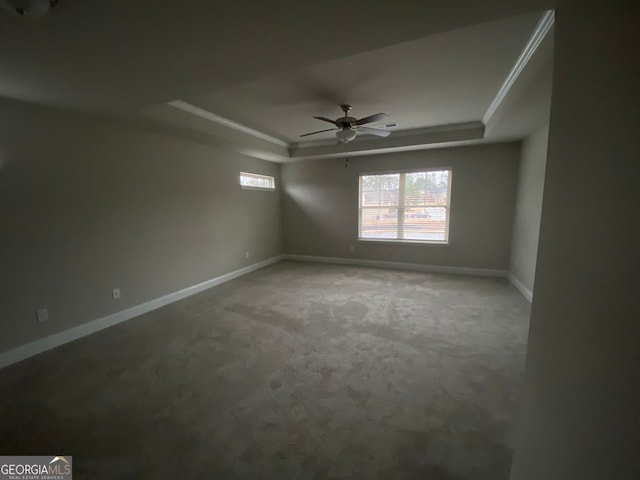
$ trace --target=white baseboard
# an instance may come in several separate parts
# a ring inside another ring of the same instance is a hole
[[[36,340],[10,350],[0,353],[0,369],[75,340],[128,320],[213,287],[283,260],[292,260],[336,264],[363,266],[441,273],[508,278],[527,300],[532,301],[532,292],[526,287],[511,273],[503,270],[465,267],[430,265],[376,260],[284,254],[276,256],[206,281],[129,308],[104,317],[99,318],[41,339]]]
[[[529,302],[532,302],[533,295],[532,291],[525,286],[521,281],[510,272],[509,271],[508,276],[510,281],[520,292]]]
[[[284,260],[291,260],[326,263],[363,266],[429,272],[494,277],[500,277],[507,278],[508,272],[504,270],[466,267],[448,266],[431,265],[408,263],[387,261],[347,258],[311,256],[304,255],[284,254]]]
[[[41,339],[36,340],[13,349],[0,353],[0,369],[54,348],[120,323],[179,300],[190,296],[280,261],[284,255],[279,255],[222,275],[206,281],[129,308],[104,317],[99,318]]]

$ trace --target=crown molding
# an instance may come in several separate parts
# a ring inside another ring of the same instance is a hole
[[[363,135],[346,145],[338,144],[333,140],[326,140],[297,143],[288,143],[271,136],[228,119],[181,100],[175,100],[167,103],[169,106],[204,119],[269,142],[288,149],[289,158],[283,158],[254,151],[239,151],[245,155],[269,161],[281,162],[378,154],[396,152],[408,151],[462,144],[483,139],[485,126],[480,121],[451,124],[395,131],[392,138],[379,139],[370,135]],[[398,139],[404,140],[398,145]]]
[[[464,131],[469,129],[482,128],[485,126],[479,121],[472,121],[453,124],[447,124],[407,129],[397,130],[392,130],[393,138],[415,136],[429,134],[434,134],[444,132]],[[293,142],[289,144],[290,152],[300,151],[306,148],[336,145],[338,144],[336,139],[324,139],[320,140],[299,142]],[[377,140],[380,142],[391,141],[390,136],[379,140],[377,136],[366,133],[359,134],[355,139],[346,145],[358,145],[359,143],[366,142],[373,140]]]
[[[522,51],[484,115],[481,121],[487,126],[498,109],[500,105],[504,100],[520,75],[546,36],[553,25],[555,20],[555,14],[553,10],[547,10],[542,16],[524,47]]]
[[[364,136],[346,144],[339,144],[332,142],[310,145],[306,143],[294,145],[288,150],[292,161],[303,160],[313,160],[323,158],[336,158],[387,153],[427,149],[448,146],[455,144],[460,145],[470,141],[479,141],[484,138],[485,126],[480,121],[445,125],[394,132],[393,136],[382,139],[371,136]]]
[[[175,108],[192,114],[227,127],[244,133],[260,139],[285,148],[289,148],[289,144],[286,142],[264,133],[241,124],[225,118],[196,106],[181,100],[175,100],[167,103],[169,105]]]

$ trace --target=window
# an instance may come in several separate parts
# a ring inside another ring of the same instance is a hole
[[[250,189],[258,189],[275,190],[275,181],[274,177],[270,176],[255,174],[250,173],[240,172],[240,182],[241,188]]]
[[[449,205],[452,173],[450,169],[442,170],[391,173],[360,176],[359,194],[359,240],[403,241],[433,243],[448,243],[449,219]]]

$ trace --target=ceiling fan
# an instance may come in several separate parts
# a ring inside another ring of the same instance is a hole
[[[379,113],[359,119],[348,116],[352,108],[351,105],[344,104],[340,106],[345,115],[335,120],[320,116],[315,116],[314,118],[333,124],[334,128],[325,129],[300,135],[302,137],[304,137],[328,131],[336,131],[336,137],[340,143],[347,143],[355,139],[359,132],[366,133],[382,137],[386,137],[390,135],[390,131],[370,127],[362,126],[364,125],[376,122],[384,119],[389,116],[385,113]]]

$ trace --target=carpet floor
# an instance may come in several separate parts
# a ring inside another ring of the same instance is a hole
[[[237,279],[0,371],[0,455],[72,455],[75,478],[164,479],[370,479],[507,480],[509,475],[523,374],[530,305],[506,280],[285,261]]]

